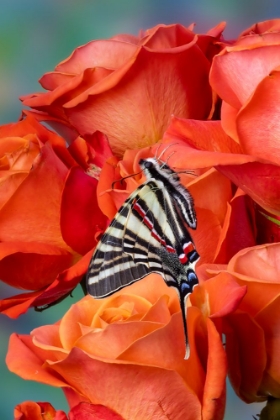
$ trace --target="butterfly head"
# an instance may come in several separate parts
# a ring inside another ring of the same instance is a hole
[[[177,178],[178,177],[176,173],[164,162],[160,162],[155,158],[149,158],[145,159],[141,159],[139,162],[139,165],[143,171],[147,179],[149,179],[153,178],[158,179],[161,177],[168,179],[170,175],[174,177],[174,174]]]

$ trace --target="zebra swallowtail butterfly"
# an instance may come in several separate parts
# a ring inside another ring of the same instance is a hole
[[[147,180],[135,190],[123,204],[107,229],[96,249],[91,260],[87,274],[87,285],[88,293],[96,298],[103,298],[132,283],[143,278],[152,272],[159,273],[164,279],[167,285],[175,288],[179,295],[187,347],[185,359],[189,356],[189,350],[187,339],[186,308],[186,299],[198,282],[194,269],[199,257],[185,223],[192,229],[196,229],[196,216],[192,198],[189,192],[180,182],[179,176],[165,163],[161,163],[157,158],[148,158],[139,160],[139,164],[144,173]]]

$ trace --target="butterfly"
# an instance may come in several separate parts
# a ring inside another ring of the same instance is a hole
[[[168,286],[174,287],[178,293],[181,307],[186,344],[186,359],[189,355],[189,349],[187,337],[186,306],[187,297],[198,283],[195,266],[199,258],[190,234],[186,226],[196,230],[197,222],[193,199],[190,193],[180,182],[179,175],[165,163],[156,158],[148,158],[139,160],[139,165],[147,180],[137,188],[127,199],[117,213],[101,239],[93,255],[88,269],[86,281],[88,293],[96,298],[103,298],[143,278],[152,272],[160,274]]]

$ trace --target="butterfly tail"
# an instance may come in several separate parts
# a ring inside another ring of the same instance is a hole
[[[185,354],[184,359],[186,360],[189,358],[190,354],[190,348],[188,340],[187,318],[187,308],[186,306],[187,296],[182,296],[181,294],[180,299],[180,304],[182,316],[183,324],[185,339]]]

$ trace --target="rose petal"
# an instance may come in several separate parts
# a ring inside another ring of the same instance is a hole
[[[92,41],[84,45],[79,47],[73,52],[69,58],[63,61],[56,66],[56,71],[64,73],[69,73],[78,74],[85,69],[88,68],[100,66],[110,68],[116,68],[123,65],[133,54],[137,48],[136,45],[124,41],[117,40],[114,36],[114,39]],[[43,77],[41,80],[49,81],[50,77]],[[44,85],[43,87],[48,90],[53,90],[49,87]]]
[[[231,275],[225,272],[221,272],[216,276],[203,283],[203,285],[195,287],[193,292],[190,298],[193,305],[201,308],[205,316],[210,316],[213,318],[221,317],[229,314],[237,308],[246,293],[246,286],[240,286]]]
[[[14,410],[14,420],[42,420],[42,418],[53,420],[67,420],[66,414],[60,410],[56,411],[50,403],[46,402],[40,402],[36,403],[32,401],[26,401],[17,405]]]
[[[227,135],[223,129],[220,121],[201,121],[189,119],[184,119],[176,117],[173,117],[169,126],[165,134],[164,139],[168,141],[173,137],[177,137],[185,141],[187,140],[197,149],[205,151],[210,151],[228,153],[242,153],[241,147]],[[174,156],[174,160],[176,161],[180,155]],[[189,158],[187,163],[190,163]]]
[[[75,387],[79,393],[80,390],[88,398],[95,404],[101,404],[109,407],[117,412],[123,417],[129,419],[145,419],[157,416],[159,420],[168,418],[176,420],[185,420],[186,418],[196,420],[200,417],[201,407],[197,397],[188,388],[186,384],[183,380],[177,373],[162,369],[138,365],[137,370],[134,364],[121,364],[105,363],[97,360],[89,359],[87,355],[80,350],[74,348],[66,359],[62,362],[50,365],[52,369],[63,375],[64,379]],[[121,388],[123,395],[130,395],[125,404],[123,404],[123,400],[119,398],[119,394],[114,391]],[[99,385],[97,387],[92,387],[92,380]],[[133,393],[131,391],[133,383]]]
[[[137,321],[133,322],[132,321],[121,324],[115,323],[107,326],[105,330],[93,332],[91,331],[76,341],[75,346],[81,349],[95,357],[103,359],[108,358],[112,359],[129,360],[126,349],[130,346],[131,342],[135,342],[143,337],[151,336],[153,341],[157,338],[155,335],[156,330],[163,326],[158,323],[146,322],[142,323]],[[124,357],[121,355],[124,351]],[[117,336],[119,340],[115,340]],[[147,340],[144,340],[146,344]],[[139,355],[137,354],[137,359]],[[148,345],[147,350],[148,352]]]
[[[226,322],[228,326],[226,333],[226,349],[229,367],[229,376],[236,393],[244,400],[249,403],[255,401],[262,401],[263,397],[259,396],[258,390],[262,380],[267,361],[267,357],[264,338],[264,333],[261,327],[246,313],[236,313],[227,317]]]
[[[34,292],[21,294],[8,298],[4,299],[0,301],[0,312],[10,317],[11,318],[15,318],[15,319],[20,315],[25,313],[30,307],[36,299],[41,293],[41,291],[38,291]]]
[[[97,420],[125,420],[121,416],[114,411],[102,405],[98,404],[89,404],[84,402],[72,408],[69,414],[69,420],[88,420],[92,419]]]
[[[236,119],[239,110],[233,107],[226,102],[224,101],[222,102],[221,111],[221,125],[226,134],[231,138],[234,139],[235,142],[239,144],[240,143],[237,131],[236,123]]]
[[[62,298],[71,292],[77,285],[81,280],[82,277],[87,271],[92,254],[92,250],[84,256],[75,264],[70,267],[59,274],[55,280],[46,288],[34,302],[34,306],[43,306],[49,304]]]
[[[227,47],[219,54],[214,57],[210,74],[210,81],[211,85],[221,98],[238,110],[246,102],[262,79],[268,75],[273,69],[279,65],[280,47],[277,43],[276,45],[265,45],[245,46]],[[242,83],[240,83],[240,76],[242,73]]]
[[[27,336],[20,336],[14,333],[10,336],[8,351],[6,358],[6,362],[9,370],[19,375],[24,379],[32,380],[42,382],[54,386],[59,387],[68,386],[57,373],[51,371],[44,365],[45,361],[45,353],[33,345],[31,337]]]
[[[72,291],[81,280],[81,278],[86,272],[93,252],[89,252],[77,263],[61,273],[58,276],[46,289],[40,290],[35,292],[22,294],[7,298],[0,301],[0,312],[4,313],[11,318],[16,318],[27,311],[31,307],[39,307],[53,303],[66,296]]]
[[[83,255],[95,246],[97,243],[96,235],[105,229],[106,223],[106,219],[98,206],[96,192],[97,184],[97,180],[84,173],[80,167],[72,167],[68,174],[63,191],[61,203],[61,215],[60,219],[62,236],[67,244],[77,252]]]
[[[185,351],[185,344],[182,317],[181,313],[177,313],[172,316],[169,322],[163,327],[159,328],[149,335],[143,335],[141,339],[133,340],[133,344],[128,347],[123,353],[118,356],[118,360],[132,361],[136,360],[141,364],[161,367],[178,371],[183,378],[188,376],[187,371],[188,366],[184,359]],[[161,345],[165,342],[165,346]]]
[[[237,129],[241,145],[242,145],[244,152],[272,162],[278,165],[280,157],[279,145],[280,127],[279,119],[280,107],[278,99],[280,92],[280,69],[272,71],[268,76],[263,78],[255,89],[254,93],[247,104],[239,113],[236,120]],[[265,64],[265,56],[262,60]],[[280,58],[280,48],[278,55]]]
[[[280,187],[280,167],[272,164],[259,162],[250,162],[239,165],[236,161],[236,165],[223,166],[223,164],[219,164],[217,167],[218,170],[228,177],[256,202],[262,207],[273,214],[280,214],[280,200],[278,192]]]
[[[198,132],[195,129],[193,136],[184,137],[184,133],[180,126],[176,127],[176,119],[173,118],[171,124],[165,133],[164,138],[164,143],[176,145],[176,155],[170,156],[170,165],[181,168],[184,167],[189,169],[210,168],[220,165],[238,165],[238,169],[243,164],[248,164],[248,162],[254,162],[257,160],[252,156],[246,155],[239,153],[232,153],[230,149],[241,147],[233,141],[230,142],[227,147],[228,151],[226,154],[215,150],[223,141],[225,134],[217,137],[217,142],[214,143],[212,148],[211,141],[212,136],[211,131],[211,125],[209,126],[209,130],[205,130],[204,140],[203,137],[201,141],[198,135],[201,122],[197,121]],[[188,120],[182,120],[184,125],[188,126]],[[222,132],[221,126],[218,130]],[[201,150],[197,149],[201,146]],[[172,160],[175,163],[172,165]],[[209,144],[207,145],[207,140]]]
[[[73,255],[65,250],[55,246],[44,243],[32,242],[4,242],[0,244],[0,274],[1,280],[14,287],[29,290],[38,290],[51,283],[58,273],[68,268],[73,261]]]
[[[277,356],[280,343],[279,317],[280,315],[280,297],[279,295],[255,316],[256,321],[263,329],[265,337],[265,342],[268,361],[266,368],[266,375],[270,378],[269,382],[266,378],[265,382],[267,382],[266,386],[263,384],[266,394],[273,393],[272,395],[276,398],[280,398],[280,390],[279,386],[280,380],[280,366],[279,359]],[[276,383],[279,385],[275,387]]]
[[[242,250],[228,263],[228,270],[252,278],[250,279],[258,280],[263,283],[279,283],[280,269],[280,242],[275,244],[266,244]]]
[[[209,319],[207,319],[208,341],[209,351],[208,349],[207,371],[204,391],[203,400],[203,405],[202,414],[203,420],[222,419],[224,418],[225,402],[226,396],[225,389],[225,383],[227,372],[227,364],[226,355],[221,340],[221,338],[215,327],[214,323]]]
[[[256,244],[255,237],[254,226],[252,225],[253,215],[254,213],[252,203],[242,190],[238,190],[231,202],[228,209],[228,213],[224,220],[222,232],[220,236],[219,245],[217,248],[218,251],[216,256],[215,261],[221,263],[227,263],[237,252],[246,247],[252,246]]]
[[[263,34],[266,32],[270,32],[279,31],[280,27],[280,24],[279,19],[271,19],[264,21],[255,23],[251,26],[242,32],[239,36],[242,37],[247,35],[256,34]]]
[[[67,249],[67,247],[61,236],[59,220],[60,208],[60,199],[64,181],[67,173],[67,169],[54,153],[49,144],[46,144],[42,149],[37,161],[33,163],[33,168],[27,177],[3,208],[0,213],[0,223],[1,241],[12,242],[16,237],[16,241],[29,241],[31,236],[33,242],[46,242],[52,245]],[[37,198],[40,191],[40,199]]]

